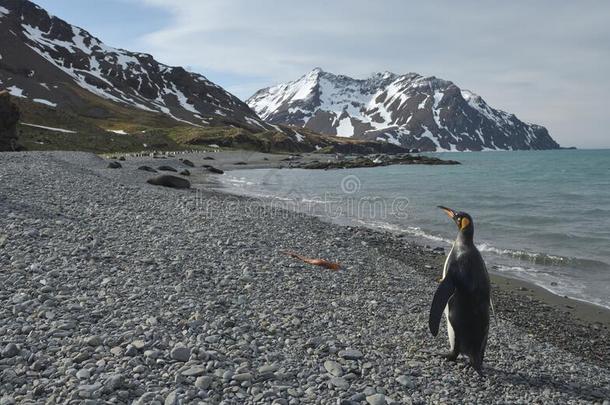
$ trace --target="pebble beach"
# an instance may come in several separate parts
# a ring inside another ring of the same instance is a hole
[[[178,159],[128,158],[116,169],[108,168],[108,160],[89,153],[69,152],[0,153],[0,404],[363,404],[494,403],[610,404],[610,339],[608,310],[550,296],[528,285],[497,276],[492,277],[492,291],[497,317],[492,321],[484,366],[485,378],[480,378],[461,356],[455,364],[440,357],[448,348],[444,322],[436,339],[428,332],[428,309],[442,270],[445,252],[433,250],[395,234],[331,224],[314,217],[267,206],[258,201],[209,189],[215,175],[202,168],[203,155],[187,156],[195,167],[183,165]],[[144,164],[155,167],[164,164],[191,171],[192,189],[178,190],[146,184],[152,174],[136,168]],[[341,263],[338,271],[306,264],[284,254],[288,251]],[[258,154],[247,156],[259,166],[265,157]],[[224,160],[242,161],[230,153]],[[224,159],[216,154],[216,165]]]

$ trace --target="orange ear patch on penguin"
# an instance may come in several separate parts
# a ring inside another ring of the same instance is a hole
[[[466,228],[470,225],[471,222],[470,221],[467,217],[462,217],[460,221],[460,230],[462,230]]]

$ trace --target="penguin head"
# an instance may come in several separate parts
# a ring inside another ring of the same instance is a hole
[[[442,206],[438,206],[438,208],[442,209],[456,224],[460,232],[471,234],[474,232],[474,227],[472,217],[468,213],[462,212],[457,212],[449,208]]]

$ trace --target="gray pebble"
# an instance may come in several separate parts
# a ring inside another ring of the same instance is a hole
[[[369,405],[384,405],[387,403],[386,398],[386,396],[382,394],[375,394],[366,397],[366,400]]]
[[[177,361],[183,362],[187,362],[189,359],[191,354],[191,350],[189,348],[182,346],[176,346],[171,350],[170,354],[171,358]]]

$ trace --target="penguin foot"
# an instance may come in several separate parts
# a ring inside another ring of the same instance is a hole
[[[481,379],[486,379],[486,375],[484,373],[481,368],[474,368],[478,375]]]
[[[482,369],[482,365],[474,365],[469,363],[468,365],[477,372],[478,376],[482,379],[485,379],[486,377]]]
[[[454,352],[449,352],[442,355],[442,356],[445,360],[454,362],[457,360],[458,354]]]

